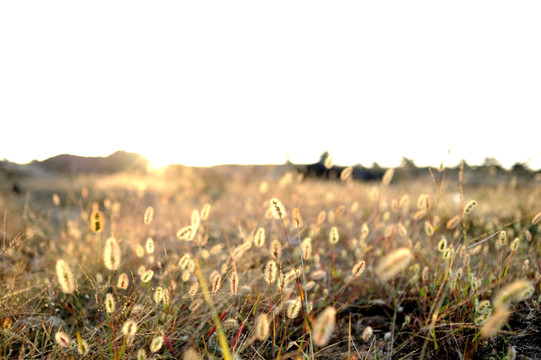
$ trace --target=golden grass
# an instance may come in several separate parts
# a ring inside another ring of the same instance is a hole
[[[511,347],[518,357],[527,353],[540,326],[534,319],[539,318],[540,209],[541,185],[533,181],[518,187],[516,182],[474,186],[436,171],[431,179],[401,180],[400,171],[388,171],[381,183],[353,182],[350,173],[334,181],[301,180],[294,174],[247,169],[245,174],[183,168],[161,174],[92,176],[41,183],[29,179],[25,185],[36,184],[21,200],[3,195],[0,201],[3,213],[0,306],[1,312],[0,355],[5,358],[62,358],[123,359],[159,357],[165,359],[362,359],[503,357]]]

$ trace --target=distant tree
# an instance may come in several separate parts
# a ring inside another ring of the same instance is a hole
[[[499,169],[503,169],[503,167],[500,162],[496,158],[492,157],[485,157],[484,161],[481,166],[492,167]]]
[[[322,164],[325,163],[326,159],[330,156],[329,152],[326,150],[320,155],[319,161],[318,162]]]
[[[416,166],[413,160],[405,157],[402,157],[400,164],[400,167],[406,169],[415,169],[416,167]]]

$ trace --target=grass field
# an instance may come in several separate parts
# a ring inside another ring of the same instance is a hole
[[[273,170],[215,171],[184,168],[161,174],[126,174],[26,179],[20,196],[4,193],[0,199],[1,218],[0,299],[1,320],[0,353],[3,358],[40,359],[506,359],[541,359],[539,286],[540,270],[541,183],[533,179],[523,182],[515,180],[470,184],[464,176],[433,170],[432,176],[407,180],[388,172],[382,181],[365,183],[347,179],[328,181],[301,179],[295,173]]]

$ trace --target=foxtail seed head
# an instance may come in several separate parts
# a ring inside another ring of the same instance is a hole
[[[238,291],[239,279],[238,273],[235,271],[233,271],[230,276],[230,291],[232,295],[236,295]]]
[[[196,209],[192,211],[191,218],[191,224],[192,228],[196,230],[199,228],[200,224],[200,215],[198,210]]]
[[[114,312],[116,308],[116,305],[115,300],[112,293],[108,293],[106,294],[105,303],[105,308],[107,313],[110,314]]]
[[[71,339],[69,335],[63,331],[58,331],[55,335],[55,341],[58,345],[62,347],[68,348],[70,347]]]
[[[270,251],[270,253],[273,259],[278,260],[280,257],[282,253],[282,244],[279,240],[275,239],[271,242]]]
[[[364,272],[365,268],[365,262],[366,261],[362,260],[361,261],[354,265],[354,266],[352,269],[352,273],[355,278],[358,278]]]
[[[133,336],[137,332],[137,328],[138,328],[137,324],[134,320],[130,319],[123,324],[122,331],[125,336]]]
[[[145,210],[144,217],[144,223],[145,225],[149,225],[152,222],[154,214],[154,208],[151,206],[150,206]]]
[[[56,264],[56,268],[57,276],[61,289],[63,293],[72,293],[75,289],[74,279],[73,274],[68,266],[63,259],[59,259]]]
[[[464,209],[464,213],[465,215],[470,213],[473,210],[477,203],[475,200],[472,200],[466,205]]]
[[[105,267],[110,270],[117,270],[120,264],[121,258],[121,252],[120,247],[118,243],[114,237],[109,237],[105,243],[103,256],[104,262]]]
[[[317,346],[323,346],[327,344],[335,328],[335,321],[336,311],[333,307],[329,306],[318,316],[315,322],[313,329],[313,339]]]
[[[483,326],[481,330],[481,338],[487,338],[495,336],[503,325],[506,322],[510,315],[510,311],[505,307],[498,307],[494,313],[487,319]]]
[[[302,306],[302,301],[300,296],[295,299],[290,301],[289,301],[286,307],[286,314],[288,318],[293,319],[294,319],[298,316]]]
[[[394,175],[394,169],[392,168],[390,168],[385,171],[385,172],[382,179],[382,185],[384,186],[388,186],[392,180],[392,179]]]
[[[329,238],[329,242],[334,245],[335,244],[339,241],[339,234],[338,230],[336,226],[333,226],[330,231]]]
[[[283,205],[281,201],[276,198],[272,198],[270,201],[270,205],[271,211],[275,219],[280,220],[280,219],[284,219],[287,214],[286,213],[285,207]]]
[[[265,229],[262,227],[260,227],[256,232],[254,238],[254,242],[255,246],[260,247],[264,246],[265,242]]]
[[[154,252],[154,242],[152,238],[150,237],[148,237],[146,243],[146,250],[148,254],[153,254]]]
[[[310,259],[312,253],[312,249],[311,238],[308,237],[303,240],[301,244],[302,256],[304,260],[306,260]]]
[[[278,268],[276,263],[273,259],[267,262],[267,263],[264,270],[264,278],[267,283],[270,284],[274,283],[276,281]]]
[[[159,335],[159,336],[154,337],[151,343],[150,347],[150,351],[154,353],[160,350],[163,344],[163,335]]]
[[[301,228],[303,226],[303,222],[302,217],[298,208],[293,208],[291,213],[293,222],[297,228]]]
[[[460,221],[460,217],[456,216],[447,221],[446,225],[446,229],[448,230],[452,230],[456,228],[459,225]]]
[[[269,335],[269,324],[270,326],[269,320],[267,314],[263,313],[261,313],[258,318],[256,326],[256,334],[257,338],[261,341],[265,340]]]
[[[525,280],[518,280],[502,288],[494,300],[494,307],[498,308],[501,307],[506,307],[510,306],[515,303],[526,299],[532,295],[534,291],[534,287],[531,281]]]
[[[98,210],[93,210],[90,217],[90,225],[91,231],[95,232],[93,233],[98,233],[102,232],[104,225],[104,218],[102,213]]]
[[[207,203],[205,204],[204,204],[201,210],[200,216],[201,218],[201,220],[207,220],[210,213],[211,205]]]
[[[410,262],[413,256],[410,249],[406,247],[402,247],[394,251],[381,260],[377,268],[376,272],[382,281],[387,281],[392,278],[400,272],[405,269]]]

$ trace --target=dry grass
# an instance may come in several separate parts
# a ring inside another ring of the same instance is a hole
[[[435,172],[430,179],[397,181],[388,173],[382,183],[359,183],[349,178],[333,181],[300,180],[296,174],[250,170],[240,172],[185,169],[162,174],[74,178],[42,182],[32,179],[25,184],[29,191],[17,198],[2,194],[0,278],[2,282],[0,352],[4,358],[184,359],[418,359],[503,359],[512,353],[529,358],[540,358],[541,349],[536,340],[541,329],[539,304],[540,224],[531,222],[541,210],[541,186],[535,182],[522,186],[506,182],[485,186],[460,184],[457,178],[446,179],[445,173]],[[62,259],[73,274],[74,287],[62,283],[57,273],[57,261]],[[104,216],[102,232],[91,231],[91,212],[98,209]],[[285,209],[272,208],[271,199],[279,199]],[[188,229],[179,241],[177,232]],[[270,249],[280,243],[282,252]],[[115,238],[119,252],[109,238]]]

